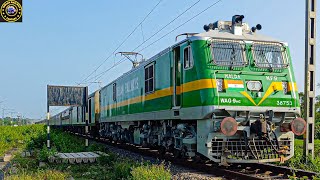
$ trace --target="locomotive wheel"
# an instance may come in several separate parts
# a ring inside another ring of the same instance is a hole
[[[112,136],[112,140],[116,145],[118,141],[118,138],[115,136]]]
[[[193,158],[194,162],[198,163],[203,162],[201,163],[205,163],[208,159],[202,155],[198,155],[200,154],[197,155]]]
[[[181,154],[180,150],[176,149],[175,150],[174,148],[173,153],[174,158],[178,159],[176,158],[181,158]]]
[[[196,155],[193,159],[194,162],[196,163],[200,163],[201,161],[201,157],[200,157]]]
[[[142,146],[142,148],[148,148],[149,147],[147,142],[145,141],[143,141]]]
[[[158,150],[158,152],[160,156],[164,156],[166,153],[166,148],[164,146],[160,146]]]

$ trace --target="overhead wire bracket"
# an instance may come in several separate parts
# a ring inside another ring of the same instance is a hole
[[[136,67],[139,66],[140,62],[142,62],[144,59],[142,54],[135,52],[118,52],[114,55],[120,54],[121,56],[125,56],[128,60],[132,62],[133,66],[134,69]],[[140,59],[140,61],[138,57],[142,57]]]

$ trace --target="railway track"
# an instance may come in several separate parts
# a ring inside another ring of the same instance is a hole
[[[147,156],[170,162],[173,164],[178,165],[196,170],[199,172],[206,173],[225,178],[226,179],[252,180],[271,179],[280,179],[299,178],[297,179],[304,178],[312,179],[315,177],[319,177],[320,175],[319,173],[311,172],[298,169],[294,169],[283,166],[279,166],[271,164],[259,164],[255,163],[249,164],[242,164],[232,165],[228,167],[223,167],[219,166],[215,163],[208,161],[200,160],[196,161],[185,159],[179,158],[175,158],[171,153],[167,153],[164,155],[160,155],[157,149],[146,148],[126,143],[113,142],[108,139],[102,138],[99,139],[91,136],[89,139],[98,142],[103,143],[115,147],[133,152],[145,156]],[[73,134],[85,138],[86,136],[81,134],[70,132]]]

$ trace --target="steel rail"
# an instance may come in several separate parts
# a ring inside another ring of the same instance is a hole
[[[271,179],[287,179],[291,177],[299,178],[308,177],[308,179],[312,179],[315,177],[320,176],[320,174],[313,172],[297,169],[295,169],[283,166],[279,166],[271,164],[251,163],[236,164],[228,167],[222,167],[215,163],[208,161],[201,160],[197,161],[189,161],[188,159],[176,158],[170,154],[160,155],[157,149],[145,148],[127,143],[123,143],[115,142],[105,138],[100,138],[89,136],[91,140],[111,146],[129,151],[145,156],[153,157],[154,158],[167,161],[173,164],[178,165],[185,167],[194,169],[200,172],[208,173],[212,175],[219,176],[223,177],[227,179],[252,180]],[[86,136],[82,134],[70,132],[73,134],[85,138]]]

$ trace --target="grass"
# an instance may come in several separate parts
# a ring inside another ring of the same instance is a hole
[[[13,162],[14,167],[10,169],[9,174],[10,174],[7,179],[11,180],[12,179],[27,180],[31,177],[38,177],[34,179],[67,179],[71,178],[78,179],[135,179],[155,179],[164,180],[171,179],[170,171],[166,169],[164,165],[151,165],[147,162],[142,164],[129,159],[123,158],[117,155],[110,152],[106,152],[110,155],[100,157],[96,163],[90,164],[83,164],[79,165],[75,164],[53,164],[47,163],[45,167],[39,167],[38,164],[39,162],[36,157],[30,157],[26,158],[20,157],[16,157]]]
[[[156,180],[170,180],[171,178],[171,174],[169,169],[167,168],[162,164],[158,165],[146,165],[140,166],[133,168],[132,172],[133,180],[147,180],[151,179]]]
[[[87,164],[80,164],[82,165],[74,164],[54,164],[46,163],[46,166],[42,167],[37,166],[39,162],[36,157],[30,157],[26,158],[18,157],[14,159],[13,163],[14,167],[10,169],[8,173],[9,175],[7,179],[29,179],[29,177],[40,177],[34,179],[65,179],[73,177],[75,179],[128,179],[132,177],[131,172],[132,167],[138,166],[138,163],[127,159],[121,158],[113,154],[110,156],[105,156],[100,158],[97,163]]]
[[[33,179],[67,179],[71,177],[75,179],[143,179],[147,179],[162,180],[171,179],[171,173],[163,164],[157,165],[153,165],[149,163],[144,163],[142,164],[119,156],[110,152],[106,152],[104,145],[91,142],[87,149],[84,145],[84,139],[69,134],[56,129],[51,132],[52,147],[50,151],[45,147],[46,141],[46,136],[45,127],[42,125],[30,125],[26,126],[13,127],[7,126],[0,126],[0,155],[2,155],[8,150],[15,148],[30,150],[32,150],[37,153],[30,157],[22,157],[18,154],[12,162],[13,165],[6,175],[6,179],[20,179],[24,180]],[[68,164],[51,164],[47,162],[48,156],[49,156],[57,152],[82,152],[85,151],[105,151],[109,156],[103,156],[99,158],[97,163],[91,164],[72,165]],[[320,172],[320,140],[315,140],[315,159],[308,159],[308,163],[305,163],[305,159],[303,157],[303,140],[295,140],[295,156],[284,164],[289,167],[313,171],[316,172]],[[39,167],[39,162],[44,162],[47,164],[43,167]]]
[[[293,158],[292,158],[283,165],[285,165],[294,168],[312,171],[316,172],[320,172],[320,140],[315,140],[314,147],[315,147],[314,158],[315,159],[310,159],[312,158],[308,157],[308,162],[306,163],[303,152],[303,140],[300,140],[296,139],[295,142],[295,154]]]
[[[15,127],[11,126],[0,126],[0,156],[3,156],[5,152],[13,148],[17,148],[24,149],[28,148],[30,142],[39,137],[45,137],[45,129],[43,125],[28,125],[26,126],[19,126]]]
[[[16,175],[10,176],[5,179],[10,180],[26,180],[43,179],[51,179],[58,180],[67,179],[69,175],[62,173],[58,171],[50,170],[38,170],[40,171],[29,173],[31,172],[24,171]]]
[[[84,139],[69,134],[56,129],[52,130],[51,137],[52,143],[52,147],[49,151],[45,146],[46,142],[46,138],[45,127],[42,125],[31,125],[33,126],[15,127],[0,127],[5,130],[6,134],[1,131],[0,135],[5,135],[7,136],[1,138],[1,142],[11,142],[6,146],[0,146],[3,152],[10,149],[10,148],[17,147],[21,149],[32,150],[35,152],[31,157],[23,157],[18,154],[12,161],[12,166],[6,174],[6,179],[11,180],[19,179],[23,180],[36,179],[67,179],[71,178],[78,179],[141,179],[143,176],[146,179],[170,179],[171,177],[170,171],[166,169],[163,165],[151,165],[147,162],[143,163],[136,162],[127,158],[123,158],[111,152],[106,151],[104,145],[91,142],[87,149],[84,145]],[[82,152],[85,151],[104,151],[109,155],[100,157],[96,163],[79,165],[75,164],[56,164],[47,162],[49,156],[57,152]],[[45,165],[40,167],[39,162],[45,163]]]

